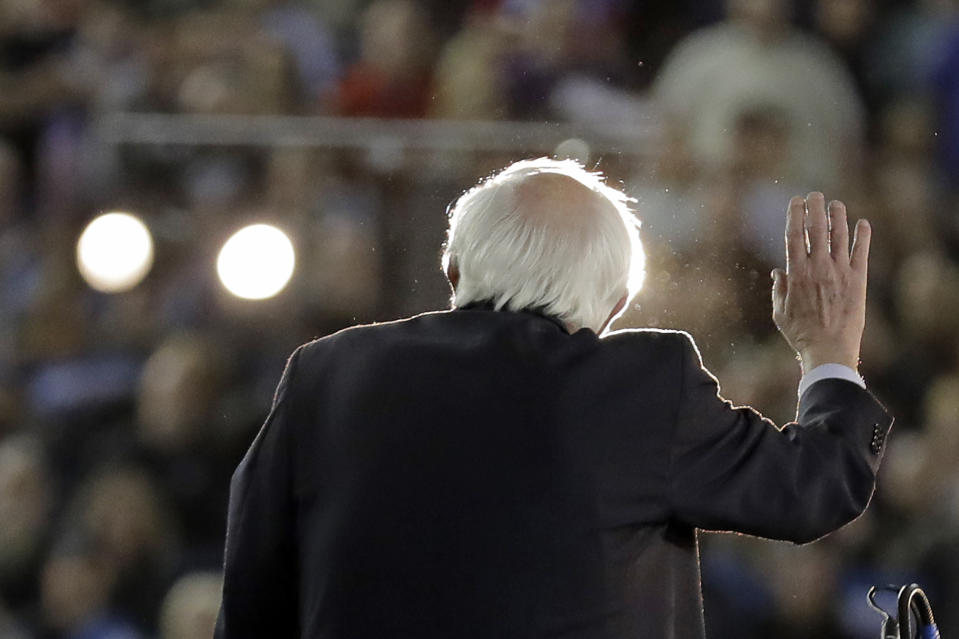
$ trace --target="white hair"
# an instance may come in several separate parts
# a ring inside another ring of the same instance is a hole
[[[506,309],[514,311],[536,309],[561,319],[574,331],[584,327],[599,331],[624,293],[629,301],[641,287],[644,275],[645,258],[638,234],[639,223],[629,206],[632,200],[621,191],[607,185],[601,173],[588,171],[576,161],[541,158],[516,162],[467,191],[450,207],[448,239],[443,254],[443,267],[448,273],[452,265],[459,274],[452,300],[454,308],[478,302],[491,302],[496,310]]]

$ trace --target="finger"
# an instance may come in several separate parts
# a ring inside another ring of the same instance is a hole
[[[785,272],[781,269],[777,268],[772,271],[771,275],[773,279],[772,294],[773,317],[775,321],[785,313],[785,301],[787,293],[787,278]]]
[[[792,267],[800,265],[805,262],[807,256],[804,227],[805,201],[802,197],[796,196],[790,200],[787,210],[787,216],[785,236],[786,250],[786,273],[791,272]]]
[[[854,232],[853,244],[850,265],[854,270],[866,272],[867,267],[869,250],[871,238],[871,225],[866,219],[860,219],[857,223]]]
[[[818,191],[807,194],[806,201],[806,214],[805,225],[807,230],[810,248],[809,254],[812,260],[820,260],[828,256],[828,223],[826,213],[824,195]]]
[[[830,250],[832,258],[836,261],[842,264],[849,264],[848,226],[846,208],[842,202],[833,200],[829,205],[830,233]]]

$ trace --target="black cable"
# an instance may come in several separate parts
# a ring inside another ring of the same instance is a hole
[[[909,621],[910,613],[915,613],[919,622],[917,630],[920,634],[921,639],[941,639],[935,623],[931,607],[924,592],[917,584],[913,583],[902,587],[899,591],[898,602],[898,619],[905,634],[899,639],[914,639]]]

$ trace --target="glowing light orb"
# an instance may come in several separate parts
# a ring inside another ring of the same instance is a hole
[[[277,228],[266,224],[255,224],[239,230],[226,241],[219,254],[217,262],[217,272],[224,287],[234,295],[241,298],[255,300],[270,298],[280,292],[289,282],[295,266],[295,253],[291,242],[287,235]]]
[[[589,163],[591,152],[591,147],[586,141],[579,138],[569,138],[559,143],[554,150],[553,155],[559,159],[574,159],[585,165]]]
[[[77,243],[76,256],[78,269],[82,277],[93,288],[104,293],[117,293],[130,290],[140,283],[152,267],[154,254],[153,241],[150,233],[144,223],[132,215],[119,212],[111,212],[99,216],[90,222],[81,234]]]

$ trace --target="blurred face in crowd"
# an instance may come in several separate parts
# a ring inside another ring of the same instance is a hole
[[[12,438],[0,443],[0,529],[0,574],[19,568],[18,564],[29,559],[42,539],[51,507],[47,470],[44,460],[36,449]]]
[[[517,23],[516,27],[522,35],[523,46],[529,47],[540,62],[555,62],[562,57],[571,33],[574,29],[576,3],[570,0],[552,0],[544,3],[534,3],[524,12],[515,13],[511,17]]]
[[[859,41],[872,20],[873,14],[873,3],[869,0],[817,0],[814,9],[814,18],[817,29],[831,40],[841,44],[853,44]]]
[[[921,342],[950,343],[959,328],[959,269],[940,255],[931,251],[915,253],[905,261],[897,274],[895,285],[895,299],[898,312],[902,321],[902,327],[915,339]]]
[[[881,495],[884,501],[912,517],[919,517],[923,511],[927,511],[939,498],[936,484],[938,478],[935,473],[928,472],[930,455],[930,437],[925,433],[900,432],[889,443],[884,464],[884,482]]]
[[[149,358],[142,373],[138,398],[138,432],[141,442],[153,449],[166,453],[183,450],[203,439],[209,407],[217,395],[218,388],[215,356],[208,345],[198,338],[175,336],[164,342]]]
[[[209,639],[213,632],[220,604],[223,579],[221,573],[207,572],[188,573],[176,582],[166,596],[163,602],[160,619],[160,639]]]
[[[53,556],[45,563],[41,579],[41,593],[42,605],[46,622],[55,629],[66,631],[76,629],[102,611],[106,605],[113,582],[113,574],[107,563],[90,553],[78,552]]]
[[[793,10],[792,0],[727,0],[727,11],[729,18],[741,23],[754,30],[761,36],[773,35],[788,26]]]
[[[747,175],[753,177],[777,173],[788,154],[790,137],[787,116],[773,109],[756,108],[745,112],[738,117],[735,126],[735,140],[732,146],[734,155],[732,164]]]
[[[96,478],[87,486],[82,514],[86,526],[119,568],[131,564],[160,545],[167,528],[155,489],[147,476],[134,470],[111,471]]]
[[[951,375],[938,378],[932,385],[925,398],[923,410],[926,421],[926,430],[931,441],[931,454],[939,463],[934,468],[956,472],[955,460],[959,457],[959,375]]]
[[[781,544],[768,549],[770,562],[776,569],[769,574],[778,615],[793,627],[810,627],[827,615],[832,598],[837,588],[835,566],[839,560],[836,554],[836,548],[821,544],[815,544],[801,548]]]
[[[363,17],[360,35],[360,46],[363,59],[370,65],[386,74],[399,76],[419,72],[426,64],[430,50],[430,34],[424,17],[417,4],[404,0],[381,0],[369,6]]]

